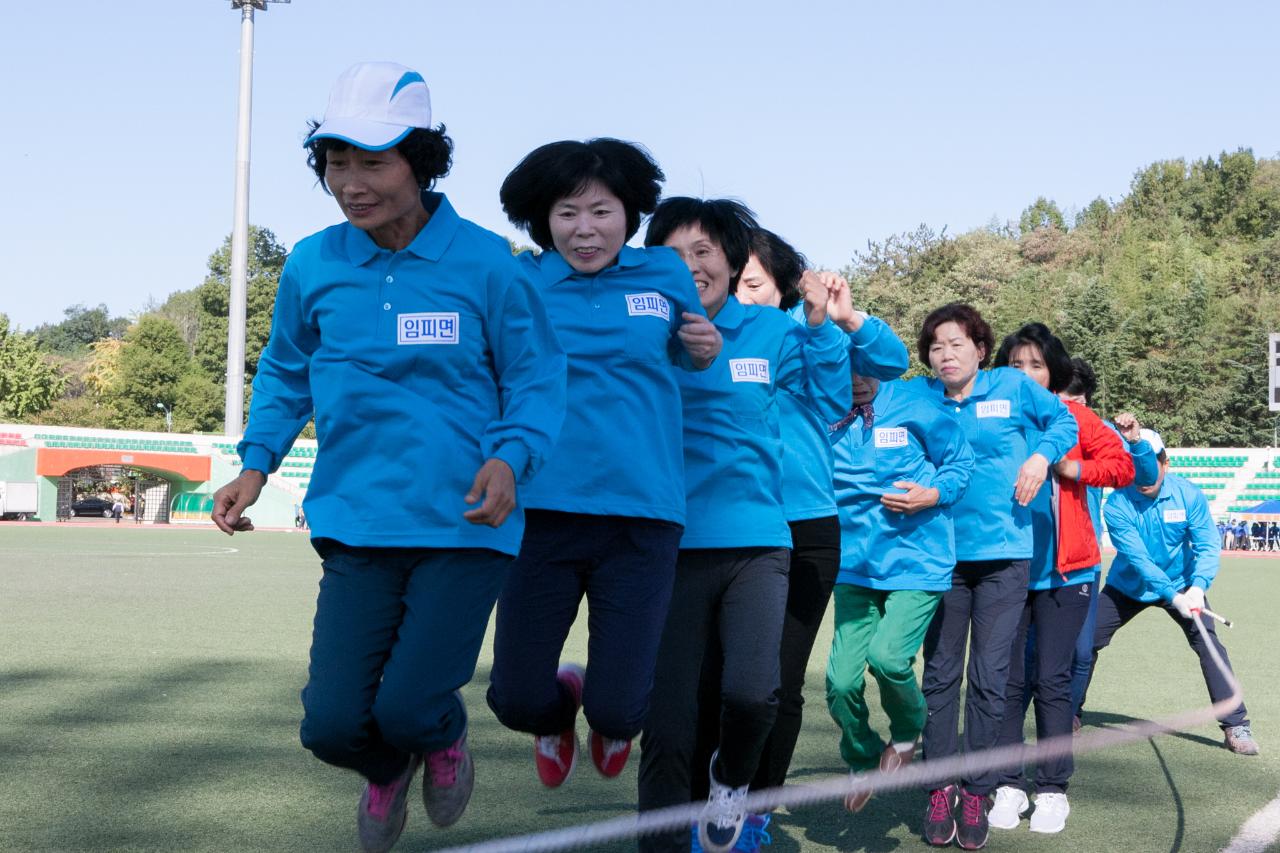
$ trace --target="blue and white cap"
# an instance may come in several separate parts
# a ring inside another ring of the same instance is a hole
[[[385,150],[399,144],[414,128],[431,128],[431,107],[429,90],[422,76],[412,69],[390,62],[367,62],[354,65],[342,74],[333,87],[322,123],[307,139],[305,145],[318,138],[334,138],[366,150]]]
[[[1152,449],[1154,454],[1159,455],[1160,452],[1164,451],[1166,447],[1160,435],[1154,430],[1147,428],[1140,428],[1140,437],[1148,442]]]

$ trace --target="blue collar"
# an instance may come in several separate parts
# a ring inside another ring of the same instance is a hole
[[[544,285],[553,285],[575,276],[592,277],[576,271],[555,249],[543,251],[538,260]],[[644,250],[625,245],[624,244],[615,263],[593,275],[601,275],[613,270],[642,266],[648,262],[648,256]]]
[[[733,294],[729,294],[725,303],[717,314],[713,322],[715,326],[725,329],[736,329],[743,323],[746,317],[746,308],[736,298]]]
[[[435,262],[439,260],[451,242],[459,227],[461,220],[443,193],[423,191],[421,195],[422,204],[431,217],[404,251],[409,252],[423,259]],[[348,223],[346,241],[346,249],[349,260],[354,266],[363,266],[379,254],[387,251],[376,244],[367,232]]]
[[[942,380],[932,375],[926,380],[930,388],[938,393],[949,403],[957,405],[965,405],[971,400],[978,398],[984,398],[990,393],[993,382],[990,370],[980,369],[976,373],[973,386],[970,393],[963,400],[957,401],[948,397],[946,387]]]

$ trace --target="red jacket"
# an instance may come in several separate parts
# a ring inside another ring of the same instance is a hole
[[[1122,488],[1130,484],[1135,476],[1132,457],[1117,434],[1112,430],[1088,407],[1072,401],[1064,401],[1078,424],[1079,440],[1064,458],[1080,462],[1080,475],[1078,480],[1059,479],[1057,570],[1064,575],[1072,571],[1097,565],[1102,561],[1088,506],[1087,486]]]

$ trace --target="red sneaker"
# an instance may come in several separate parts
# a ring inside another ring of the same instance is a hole
[[[591,757],[594,764],[601,775],[606,778],[613,778],[619,775],[626,765],[632,745],[632,741],[608,738],[592,731],[589,738]]]
[[[558,787],[569,779],[576,765],[579,749],[575,726],[571,727],[557,734],[535,737],[535,762],[538,776],[543,785],[553,788]],[[561,666],[557,674],[557,681],[569,688],[575,702],[575,722],[577,709],[581,707],[581,700],[585,673],[581,666],[574,664],[566,664]]]

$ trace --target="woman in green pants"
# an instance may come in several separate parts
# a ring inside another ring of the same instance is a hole
[[[835,589],[835,632],[827,674],[828,710],[841,729],[840,753],[854,775],[878,767],[887,772],[911,761],[926,717],[925,701],[912,666],[942,593],[950,587],[955,558],[951,506],[967,488],[975,457],[955,419],[916,389],[923,381],[884,381],[853,375],[854,407],[833,429],[836,495],[842,531],[841,565]],[[864,690],[867,669],[878,682],[882,704],[891,721],[888,744],[869,726]],[[857,812],[865,805],[871,793],[858,791],[845,798],[846,809]]]

